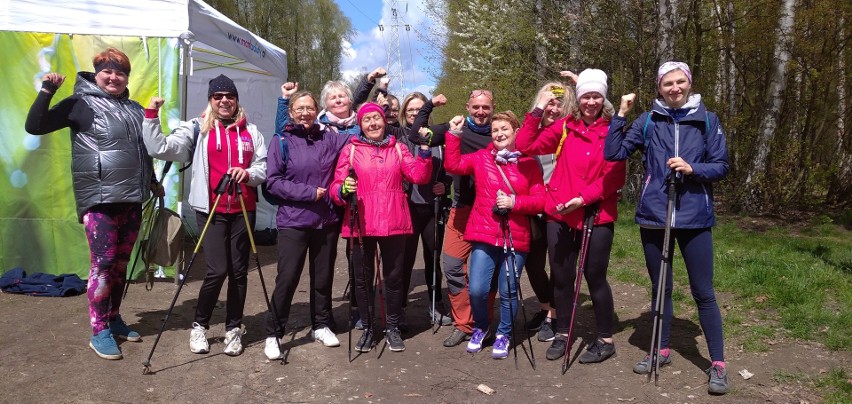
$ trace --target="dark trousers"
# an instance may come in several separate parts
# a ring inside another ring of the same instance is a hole
[[[409,203],[414,234],[406,239],[403,272],[406,297],[403,301],[403,308],[407,305],[407,297],[410,290],[411,278],[416,257],[418,241],[421,241],[423,246],[422,253],[425,269],[424,273],[430,304],[434,295],[437,302],[442,301],[441,279],[443,278],[439,260],[434,260],[435,250],[440,254],[443,237],[443,226],[436,223],[433,205],[413,204]],[[435,285],[433,285],[433,272],[435,279]],[[437,245],[435,240],[437,230]],[[433,294],[434,288],[438,289]]]
[[[396,235],[383,237],[363,237],[362,243],[356,240],[352,243],[352,264],[354,268],[354,287],[359,313],[367,329],[373,329],[373,319],[370,315],[370,311],[375,314],[381,315],[381,309],[372,307],[377,292],[373,287],[373,281],[375,274],[375,257],[378,246],[380,250],[382,265],[382,278],[387,329],[397,328],[402,308],[402,303],[405,298],[405,291],[403,283],[403,263],[406,235]]]
[[[207,263],[207,272],[199,292],[195,322],[208,329],[211,316],[225,279],[228,279],[225,326],[227,330],[241,327],[247,289],[247,271],[249,256],[251,250],[248,231],[254,228],[255,212],[247,212],[251,229],[246,229],[246,222],[242,213],[229,214],[215,213],[203,237],[202,244]],[[199,229],[203,229],[208,218],[208,214],[196,211],[196,219]]]
[[[697,305],[699,321],[705,335],[710,356],[712,361],[724,361],[724,347],[721,315],[715,295],[713,284],[713,275],[714,269],[712,235],[711,228],[699,229],[672,229],[670,240],[670,251],[673,251],[674,242],[677,241],[686,267],[692,296]],[[661,264],[664,229],[651,229],[641,228],[640,233],[645,254],[646,266],[652,282],[652,308],[656,306],[656,293]],[[671,264],[667,271],[661,342],[663,348],[670,347],[670,336],[673,308],[671,296],[673,287]]]
[[[531,286],[537,299],[540,304],[550,304],[553,300],[553,289],[550,278],[546,270],[547,255],[548,247],[546,233],[546,224],[543,218],[536,217],[532,220],[538,221],[539,227],[544,234],[539,238],[535,240],[531,240],[530,250],[526,257],[525,268]]]
[[[307,256],[309,260],[310,294],[310,312],[313,330],[332,326],[332,292],[334,268],[340,231],[339,224],[321,229],[279,229],[277,248],[278,255],[277,274],[271,302],[278,317],[278,323],[284,328],[288,319],[293,298],[299,282]],[[267,337],[283,337],[284,329],[276,331],[277,325],[271,311],[267,315],[266,325]]]
[[[553,294],[557,316],[556,323],[556,332],[565,334],[570,329],[578,261],[582,240],[582,231],[571,229],[567,224],[560,222],[547,222],[547,237],[550,255],[551,275],[553,283]],[[586,258],[584,277],[587,283],[595,315],[598,336],[602,338],[612,337],[614,322],[614,306],[612,292],[606,277],[614,233],[614,223],[593,226]]]

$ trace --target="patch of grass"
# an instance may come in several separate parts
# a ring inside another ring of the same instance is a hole
[[[799,372],[791,372],[784,370],[776,370],[773,375],[773,380],[779,383],[785,384],[798,383],[805,383],[811,380],[806,374]]]
[[[796,338],[821,342],[831,349],[848,351],[852,346],[852,278],[852,232],[821,215],[807,224],[791,224],[783,223],[754,230],[748,228],[749,219],[732,216],[721,216],[713,230],[714,246],[714,282],[717,292],[731,293],[734,298],[719,302],[728,309],[724,322],[726,336],[735,335],[744,338],[744,349],[760,351],[767,349],[765,341],[776,334],[774,325],[780,326],[785,334]],[[633,207],[621,205],[616,229],[610,268],[615,280],[645,285],[650,290],[650,281],[646,273],[638,226],[633,223]],[[694,305],[689,291],[686,271],[677,247],[673,262],[675,288],[673,295],[677,312],[683,312],[681,308]],[[743,326],[743,318],[752,318],[752,312],[772,314],[764,317],[772,318],[759,326]]]
[[[845,370],[841,369],[833,369],[823,377],[816,381],[815,386],[821,390],[824,399],[826,403],[847,403],[852,402],[852,380]]]

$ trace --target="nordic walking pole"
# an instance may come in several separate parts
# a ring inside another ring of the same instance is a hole
[[[504,211],[503,215],[501,215],[500,222],[503,239],[503,245],[504,263],[506,270],[507,292],[509,292],[509,296],[508,300],[510,312],[513,311],[513,304],[511,296],[511,283],[509,271],[509,264],[508,239],[507,235],[508,219],[508,212]],[[510,321],[511,340],[513,344],[517,342],[515,333],[514,320],[513,317]],[[514,359],[516,370],[518,369],[518,359],[516,347],[512,347],[514,354]],[[497,209],[496,204],[493,209]]]
[[[519,283],[520,275],[516,266],[516,255],[513,243],[512,235],[507,216],[505,220],[506,222],[506,232],[508,236],[510,255],[512,259],[512,266],[514,282],[518,301],[519,303],[519,309],[522,313],[524,324],[528,322],[526,314],[523,297]],[[531,365],[534,370],[536,369],[536,364],[530,334],[526,332],[530,355],[528,355]],[[514,319],[513,317],[512,322],[514,332]]]
[[[145,231],[144,236],[138,238],[137,243],[136,253],[128,275],[125,281],[125,284],[122,299],[125,299],[129,290],[130,282],[133,278],[135,272],[135,268],[141,255],[144,254],[142,246],[145,241],[150,237],[150,233],[154,223],[150,223],[153,219],[153,214],[154,210],[153,203],[154,198],[150,198],[143,206],[142,217],[142,223],[150,222]]]
[[[659,357],[659,352],[661,348],[663,315],[665,295],[665,285],[667,281],[667,273],[671,263],[671,241],[672,219],[674,211],[674,204],[677,191],[677,183],[676,172],[672,170],[668,182],[668,191],[666,220],[662,250],[660,272],[658,276],[658,284],[656,294],[656,302],[653,313],[653,323],[651,345],[649,352],[650,358],[650,365],[654,371],[648,373],[647,379],[649,383],[653,372],[655,385],[658,385],[659,371],[660,364]]]
[[[267,307],[274,319],[276,328],[276,343],[280,344],[280,337],[277,336],[279,332],[283,334],[284,330],[284,326],[281,322],[275,306],[271,302],[266,286],[256,246],[253,235],[253,230],[248,217],[243,196],[242,187],[236,181],[232,181],[232,186],[231,191],[235,190],[238,196],[247,231],[249,238],[251,250],[255,258],[256,266],[259,276]],[[285,354],[280,357],[282,365],[284,362]],[[229,190],[229,194],[233,193]]]
[[[443,313],[436,321],[435,316],[436,312],[437,286],[437,276],[439,255],[438,242],[439,218],[441,207],[441,197],[435,195],[434,202],[434,225],[433,262],[432,267],[433,273],[431,283],[432,290],[431,313],[431,320],[433,327],[433,335],[436,334],[441,327],[443,319]]]
[[[353,284],[354,276],[354,265],[353,260],[355,224],[357,222],[358,208],[358,204],[356,195],[354,192],[349,195],[350,221],[349,251],[348,270],[349,277],[347,285],[344,291],[344,297],[347,289]],[[349,291],[349,317],[348,340],[348,359],[351,364],[352,361],[352,330],[355,325],[353,319],[353,312],[355,297],[354,285]],[[349,176],[357,179],[354,168],[350,167],[349,172]]]
[[[569,354],[573,345],[572,339],[578,300],[586,263],[590,241],[598,206],[595,204],[584,208],[584,219],[581,240],[580,255],[576,275],[573,303],[569,329],[567,337],[567,342],[563,358],[561,371],[563,375],[567,372]]]
[[[220,180],[214,191],[216,198],[212,207],[209,211],[208,218],[196,244],[196,246],[190,259],[185,266],[184,277],[179,281],[177,289],[152,347],[147,358],[143,363],[143,374],[150,374],[151,359],[164,330],[170,315],[175,305],[179,295],[189,276],[189,271],[200,249],[205,235],[210,223],[215,215],[215,211],[222,195],[226,192],[228,184],[232,178],[229,174],[225,174]]]

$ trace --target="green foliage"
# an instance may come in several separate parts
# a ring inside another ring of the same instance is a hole
[[[849,206],[852,196],[852,108],[849,97],[852,92],[852,34],[849,23],[852,18],[852,3],[826,0],[797,1],[791,35],[779,38],[776,26],[783,8],[780,1],[721,0],[717,1],[666,2],[676,7],[672,40],[674,59],[687,62],[693,70],[693,91],[700,93],[708,109],[719,114],[727,138],[731,174],[715,189],[727,207],[735,212],[745,209],[750,195],[757,195],[757,213],[789,209],[804,209],[827,204]],[[648,110],[655,95],[655,72],[662,56],[658,54],[659,23],[658,2],[638,0],[459,0],[445,2],[448,37],[444,50],[443,70],[435,93],[444,93],[449,99],[448,107],[436,110],[436,122],[463,112],[469,90],[485,86],[495,91],[497,110],[511,109],[521,116],[529,109],[539,85],[557,77],[560,70],[580,71],[591,67],[603,69],[610,75],[609,99],[616,105],[621,94],[637,93],[636,114]],[[790,53],[775,132],[767,145],[756,144],[761,122],[770,107],[767,91],[776,62],[776,44]],[[766,146],[769,152],[765,170],[754,174],[754,188],[743,187],[759,148]],[[631,164],[630,173],[638,173],[637,164]]]

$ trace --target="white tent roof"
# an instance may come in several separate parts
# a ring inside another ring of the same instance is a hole
[[[192,32],[196,40],[222,51],[240,58],[282,80],[287,78],[286,52],[242,27],[201,0],[139,0],[127,1],[105,0],[0,0],[0,31],[11,31],[122,36],[177,38],[186,31]]]

